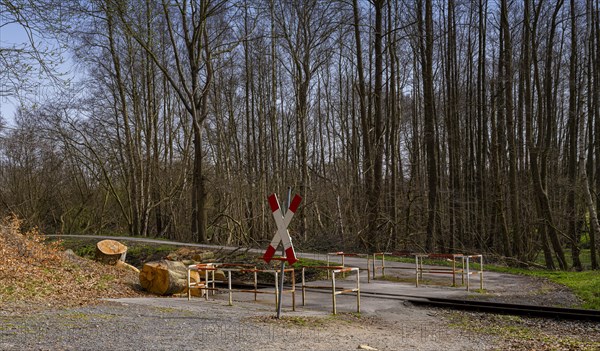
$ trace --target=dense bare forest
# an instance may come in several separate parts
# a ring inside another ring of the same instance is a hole
[[[3,14],[35,33],[55,36],[67,47],[79,73],[71,86],[35,105],[23,105],[0,138],[0,196],[3,212],[13,213],[46,232],[77,233],[123,233],[190,241],[266,247],[275,228],[266,198],[271,191],[286,199],[288,186],[304,200],[290,228],[298,250],[407,250],[437,252],[484,252],[526,263],[541,254],[549,268],[581,268],[579,252],[582,247],[592,250],[592,268],[598,268],[597,237],[599,230],[596,208],[600,203],[600,3],[596,0],[413,0],[230,0],[168,0],[40,1],[36,7],[27,1],[1,1]],[[26,72],[9,72],[28,53],[4,47],[0,50],[4,96],[32,86]]]

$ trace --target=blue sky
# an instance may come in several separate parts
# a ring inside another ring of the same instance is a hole
[[[17,24],[11,24],[3,25],[3,23],[6,19],[0,17],[0,47],[6,48],[11,47],[29,46],[30,44],[27,34],[23,28]],[[14,118],[14,115],[19,105],[19,102],[15,96],[9,96],[7,97],[0,97],[0,115],[10,124]],[[40,92],[45,91],[45,87],[50,85],[42,79],[38,85],[40,88],[38,93],[32,93],[26,96],[27,101],[41,102],[42,98]],[[72,62],[68,57],[64,57],[65,63],[58,68],[64,72],[68,72],[72,66]],[[58,44],[49,42],[48,45],[41,44],[48,47],[56,46]],[[44,39],[35,38],[37,46],[37,41]],[[0,84],[5,84],[4,82],[0,82]]]
[[[15,45],[19,46],[28,43],[27,35],[20,25],[13,24],[9,24],[2,27],[0,23],[0,47],[11,47]],[[4,119],[12,119],[18,103],[14,98],[6,97],[0,97],[0,113]],[[5,84],[4,82],[0,82],[0,84]]]

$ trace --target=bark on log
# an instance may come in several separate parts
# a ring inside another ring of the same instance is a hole
[[[152,293],[160,295],[169,295],[187,292],[187,268],[182,262],[165,260],[145,263],[139,276],[141,286],[146,290]],[[191,280],[195,282],[199,281],[199,276],[197,271],[191,271]]]
[[[98,242],[96,246],[96,252],[95,257],[97,261],[107,264],[111,265],[115,265],[118,260],[125,262],[126,255],[127,251],[127,246],[117,241],[113,240],[103,240]]]

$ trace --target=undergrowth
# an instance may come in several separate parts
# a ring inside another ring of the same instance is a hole
[[[139,292],[133,287],[138,274],[77,257],[70,256],[63,252],[60,242],[46,243],[43,235],[35,229],[27,231],[21,231],[21,221],[15,217],[5,218],[0,226],[0,305],[3,309],[19,311],[51,307],[81,305],[96,301],[100,298],[138,296]]]

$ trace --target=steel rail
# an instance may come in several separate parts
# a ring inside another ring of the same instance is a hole
[[[594,310],[546,306],[519,304],[472,300],[467,300],[444,298],[426,297],[401,294],[381,293],[362,291],[361,294],[365,298],[375,298],[405,301],[417,305],[423,305],[441,308],[474,311],[486,313],[491,313],[524,316],[569,320],[580,320],[600,322],[600,311]]]
[[[507,303],[473,300],[466,300],[445,298],[425,297],[413,295],[363,291],[361,293],[361,298],[370,298],[405,301],[415,305],[428,306],[448,309],[472,311],[487,313],[503,314],[521,316],[537,317],[550,319],[587,321],[600,322],[600,311],[594,310],[545,306]],[[317,288],[306,288],[307,291],[330,294],[330,292]],[[327,289],[332,289],[329,287],[323,287]],[[259,283],[259,288],[263,285]],[[263,287],[269,287],[267,284]],[[355,295],[351,293],[347,295]]]
[[[486,301],[476,301],[440,298],[411,298],[406,300],[417,305],[425,305],[445,308],[474,311],[490,313],[505,314],[523,316],[538,317],[554,319],[575,320],[583,320],[600,322],[600,312],[592,310],[532,305],[492,302]]]

